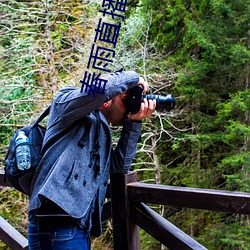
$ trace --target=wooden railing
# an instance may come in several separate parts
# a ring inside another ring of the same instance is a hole
[[[170,249],[177,250],[195,249],[203,250],[207,248],[199,243],[148,207],[145,203],[156,204],[207,210],[243,214],[250,214],[250,193],[234,192],[214,190],[209,189],[187,188],[172,186],[145,184],[137,182],[137,176],[135,172],[127,174],[111,174],[110,183],[107,194],[107,198],[112,198],[108,202],[104,204],[103,211],[102,220],[106,220],[112,217],[113,226],[114,246],[114,250],[136,250],[140,249],[140,241],[139,228],[141,228]],[[19,233],[1,217],[0,220],[0,239],[12,249],[28,249],[27,239]],[[3,174],[0,170],[0,185],[5,186],[12,186],[8,183],[4,183],[3,178]]]
[[[14,250],[28,249],[28,243],[27,239],[12,226],[5,220],[0,215],[0,240],[4,242],[7,246]],[[0,172],[0,186],[6,186],[11,187],[11,184],[6,180],[4,180],[4,173],[1,169]]]

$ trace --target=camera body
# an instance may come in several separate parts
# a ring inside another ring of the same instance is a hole
[[[160,111],[164,111],[165,110],[169,112],[175,107],[175,100],[172,95],[173,94],[168,94],[167,96],[155,95],[144,95],[142,94],[143,90],[143,86],[139,85],[137,85],[129,89],[128,93],[127,106],[129,110],[130,113],[134,114],[139,112],[140,111],[141,103],[145,97],[147,100],[151,100],[156,99],[156,110]]]

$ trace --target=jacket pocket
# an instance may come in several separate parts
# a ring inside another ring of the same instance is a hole
[[[67,178],[66,179],[66,183],[64,184],[68,185],[66,184],[71,181],[73,177],[74,178],[77,179],[78,178],[78,174],[74,174],[76,171],[76,160],[74,160],[72,164],[72,166],[69,172],[69,174]]]
[[[91,179],[89,171],[89,167],[85,164],[79,162],[79,160],[75,159],[72,164],[67,177],[65,180],[65,188],[67,188],[68,192],[75,192],[75,196],[77,200],[76,194],[77,195],[85,195],[89,196],[91,192],[91,189],[89,185],[91,184]]]

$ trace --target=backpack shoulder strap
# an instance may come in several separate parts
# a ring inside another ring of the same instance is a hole
[[[42,121],[50,112],[50,109],[51,105],[49,105],[38,118],[35,122],[34,125],[36,125]]]

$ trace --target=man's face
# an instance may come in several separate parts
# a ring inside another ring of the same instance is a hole
[[[127,91],[124,91],[124,92],[119,95],[118,95],[108,102],[108,106],[105,111],[106,112],[103,112],[108,122],[112,123],[114,125],[122,125],[125,118],[128,114],[128,109],[126,105],[127,95]]]

